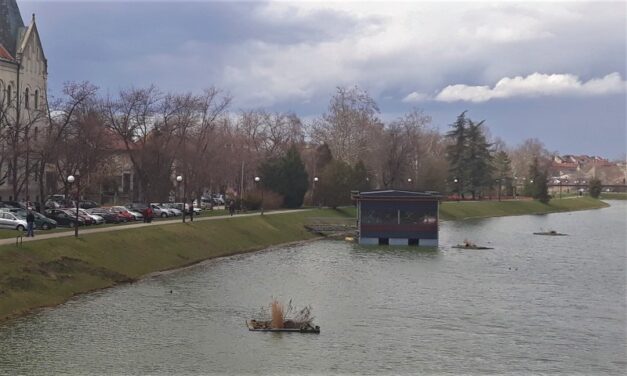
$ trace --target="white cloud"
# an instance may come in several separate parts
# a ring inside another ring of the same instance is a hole
[[[424,93],[420,93],[415,91],[405,96],[407,97],[403,98],[402,102],[409,103],[421,102],[430,99],[429,95],[428,95]]]
[[[530,97],[566,95],[589,96],[623,93],[627,87],[627,82],[622,79],[619,73],[615,72],[600,78],[595,78],[583,83],[577,76],[570,74],[546,74],[534,73],[525,77],[517,76],[512,78],[506,77],[498,81],[493,88],[486,86],[471,86],[460,84],[447,86],[436,95],[435,99],[444,102],[464,101],[475,102],[483,102],[495,99],[518,97]]]
[[[295,24],[310,24],[335,12],[355,24],[330,38],[314,38],[283,45],[266,40],[250,40],[245,43],[229,46],[224,55],[229,67],[221,77],[222,85],[233,89],[236,98],[259,105],[267,105],[288,100],[306,101],[328,96],[339,85],[359,85],[369,90],[375,97],[382,93],[412,93],[400,98],[405,104],[431,98],[425,94],[445,86],[452,81],[466,79],[494,82],[504,76],[537,71],[572,72],[589,75],[623,69],[625,56],[616,51],[616,40],[624,45],[624,37],[611,37],[621,33],[624,23],[620,12],[607,10],[608,5],[601,6],[590,3],[453,3],[399,2],[392,6],[376,2],[270,2],[256,10],[257,17],[287,30]],[[455,85],[446,88],[439,98],[470,98],[465,100],[485,101],[498,96],[500,91],[492,88]],[[508,87],[534,84],[527,78],[519,82],[504,82]],[[616,58],[607,64],[609,55],[623,58],[622,65],[616,66]],[[597,86],[604,88],[612,77],[603,79]],[[594,91],[592,82],[588,82],[585,90]],[[570,40],[578,40],[578,44],[567,46]],[[524,87],[517,87],[518,92],[524,91]],[[529,88],[531,96],[536,89]]]

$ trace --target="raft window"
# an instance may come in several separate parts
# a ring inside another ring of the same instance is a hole
[[[378,244],[381,245],[389,245],[389,238],[379,238],[379,240]]]
[[[408,241],[408,245],[411,246],[418,246],[419,244],[419,239],[417,238],[410,238]]]

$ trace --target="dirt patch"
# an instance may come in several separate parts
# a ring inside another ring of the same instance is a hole
[[[82,273],[97,276],[117,282],[126,281],[129,277],[102,267],[96,267],[82,260],[69,257],[62,257],[59,259],[38,264],[39,268],[39,273],[56,279],[57,275],[62,280],[71,279],[71,273]]]
[[[4,279],[3,284],[6,287],[13,290],[25,290],[29,289],[33,287],[33,282],[30,278],[26,276],[16,277],[11,276]]]

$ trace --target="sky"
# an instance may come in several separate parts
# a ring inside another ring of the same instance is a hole
[[[103,93],[115,93],[122,88],[156,85],[164,91],[197,92],[214,85],[233,96],[232,111],[259,108],[275,111],[293,111],[307,121],[324,113],[337,86],[357,86],[368,91],[378,103],[383,120],[390,121],[416,108],[433,117],[433,125],[444,132],[460,112],[467,110],[471,120],[484,120],[491,133],[513,147],[528,138],[539,138],[549,150],[566,154],[587,154],[624,159],[627,146],[626,117],[627,67],[627,2],[421,2],[326,2],[126,1],[97,1],[17,0],[26,24],[34,13],[48,63],[50,95],[58,96],[65,81],[90,81],[100,87]]]

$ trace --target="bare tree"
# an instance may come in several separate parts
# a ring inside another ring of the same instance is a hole
[[[205,90],[203,94],[189,102],[191,112],[188,119],[188,127],[180,127],[181,147],[181,152],[177,157],[177,168],[184,176],[185,184],[189,197],[196,198],[199,203],[206,188],[211,186],[213,173],[212,168],[217,164],[216,157],[222,151],[220,139],[217,135],[216,129],[223,121],[227,115],[227,110],[231,100],[230,96],[222,94],[220,90],[212,87]]]
[[[45,174],[48,166],[55,165],[58,172],[57,162],[62,156],[62,148],[59,147],[65,140],[70,128],[75,127],[80,114],[86,114],[89,107],[93,109],[93,105],[98,88],[87,81],[79,83],[69,82],[64,85],[63,92],[64,96],[47,104],[46,109],[48,112],[48,128],[41,135],[38,141],[36,150],[39,161],[37,172],[39,187],[39,195],[42,201],[46,198],[46,185]],[[64,176],[62,174],[59,179],[64,188],[65,193],[67,193],[67,183]]]
[[[28,197],[30,179],[40,162],[35,156],[33,138],[38,137],[39,129],[45,124],[47,115],[45,106],[38,104],[38,100],[32,102],[30,94],[27,90],[24,94],[17,92],[11,92],[7,90],[0,93],[0,142],[2,146],[2,154],[0,158],[0,168],[3,172],[0,176],[0,182],[8,181],[12,187],[12,195],[16,201],[25,190]]]
[[[539,167],[543,170],[547,168],[550,161],[550,154],[541,141],[535,138],[531,138],[525,140],[519,145],[508,152],[511,160],[512,172],[515,177],[528,177],[529,167],[533,163],[534,158],[538,158]]]
[[[378,117],[379,109],[377,105],[367,92],[355,87],[349,89],[340,87],[330,101],[328,111],[320,118],[315,120],[312,125],[311,137],[318,144],[326,143],[330,148],[335,158],[353,165],[360,160],[366,160],[376,138],[373,134],[377,134],[383,127]]]

